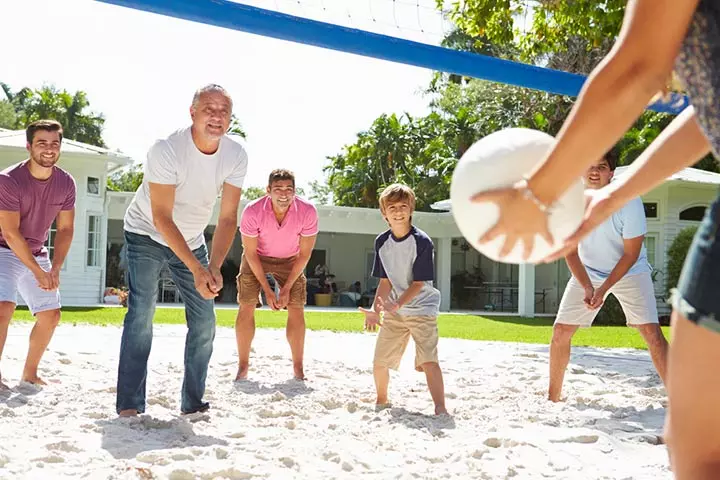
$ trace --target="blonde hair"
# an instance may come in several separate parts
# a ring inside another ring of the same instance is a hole
[[[389,204],[400,202],[406,202],[410,207],[411,211],[414,211],[416,203],[416,199],[414,191],[408,186],[403,184],[395,183],[386,187],[382,192],[379,198],[379,203],[381,211],[384,211]]]

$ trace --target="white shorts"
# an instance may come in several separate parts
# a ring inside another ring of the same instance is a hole
[[[18,291],[29,308],[32,315],[43,311],[61,309],[59,290],[45,291],[40,288],[33,274],[10,249],[0,247],[0,301],[16,303]],[[48,272],[51,268],[51,263],[48,257],[43,255],[34,257],[38,264]]]
[[[645,273],[630,275],[626,275],[611,288],[605,297],[611,293],[615,295],[623,310],[628,325],[655,324],[659,323],[657,308],[653,284],[650,275]],[[555,321],[556,323],[589,327],[593,322],[600,309],[589,309],[584,302],[585,291],[575,278],[571,277],[564,292]],[[593,281],[593,285],[596,289],[601,285],[601,281]]]

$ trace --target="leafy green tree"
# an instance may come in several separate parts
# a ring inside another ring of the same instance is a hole
[[[65,137],[77,141],[101,147],[107,147],[102,137],[105,120],[103,115],[87,111],[90,105],[86,92],[80,91],[71,94],[65,90],[59,90],[53,86],[44,86],[39,89],[33,90],[26,87],[14,93],[6,83],[0,83],[6,96],[13,107],[15,115],[14,125],[9,128],[23,129],[31,122],[41,119],[53,119],[62,123]]]
[[[144,173],[142,164],[135,164],[119,171],[108,177],[107,182],[107,190],[112,191],[133,192],[137,191],[143,180]]]
[[[0,101],[0,128],[10,129],[14,129],[16,124],[16,119],[17,117],[13,105],[8,101],[2,100],[4,101]]]
[[[498,46],[512,46],[518,49],[521,60],[533,62],[548,55],[566,51],[574,46],[580,45],[587,51],[608,49],[608,41],[614,39],[619,33],[627,0],[605,0],[589,1],[567,0],[501,0],[452,0],[449,17],[456,24],[460,31],[473,38],[484,40]],[[436,0],[439,9],[443,9],[445,1]]]
[[[266,188],[254,186],[249,186],[251,187],[244,188],[242,193],[242,197],[247,200],[254,200],[262,197],[266,195]]]

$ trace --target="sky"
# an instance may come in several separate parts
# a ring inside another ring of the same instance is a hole
[[[427,99],[419,92],[428,85],[432,75],[430,70],[303,45],[195,23],[87,0],[3,0],[0,18],[0,79],[16,91],[25,86],[36,88],[48,83],[71,92],[82,90],[87,92],[91,110],[106,115],[104,138],[110,149],[118,149],[138,162],[143,162],[149,145],[190,123],[189,108],[194,90],[207,83],[217,83],[225,87],[234,99],[234,111],[248,135],[249,168],[245,186],[264,186],[272,168],[288,168],[295,171],[299,186],[322,179],[326,156],[339,153],[344,145],[353,143],[357,133],[368,128],[374,119],[384,113],[427,114]],[[401,23],[397,12],[387,11],[387,24]],[[355,5],[365,0],[330,0]],[[316,0],[306,0],[310,17]],[[400,36],[415,36],[411,27]],[[322,19],[334,21],[332,11]]]

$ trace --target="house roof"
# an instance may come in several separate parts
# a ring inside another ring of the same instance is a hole
[[[674,181],[716,185],[720,185],[720,174],[714,172],[710,172],[694,168],[686,168],[669,177],[666,181]],[[615,174],[617,176],[622,175],[629,167],[627,166],[617,167]]]
[[[114,151],[80,142],[68,139],[63,139],[61,150],[62,153],[66,153],[77,154],[102,158],[108,163],[108,170],[114,170],[119,167],[129,164],[133,162],[132,158]],[[0,147],[25,149],[26,145],[26,135],[25,130],[12,130],[0,129]]]
[[[684,182],[709,185],[720,185],[720,174],[706,171],[694,168],[685,168],[666,179],[666,182]],[[433,203],[431,206],[432,209],[442,211],[451,211],[451,201],[447,199]],[[621,176],[630,166],[616,167],[615,173],[615,177]]]

